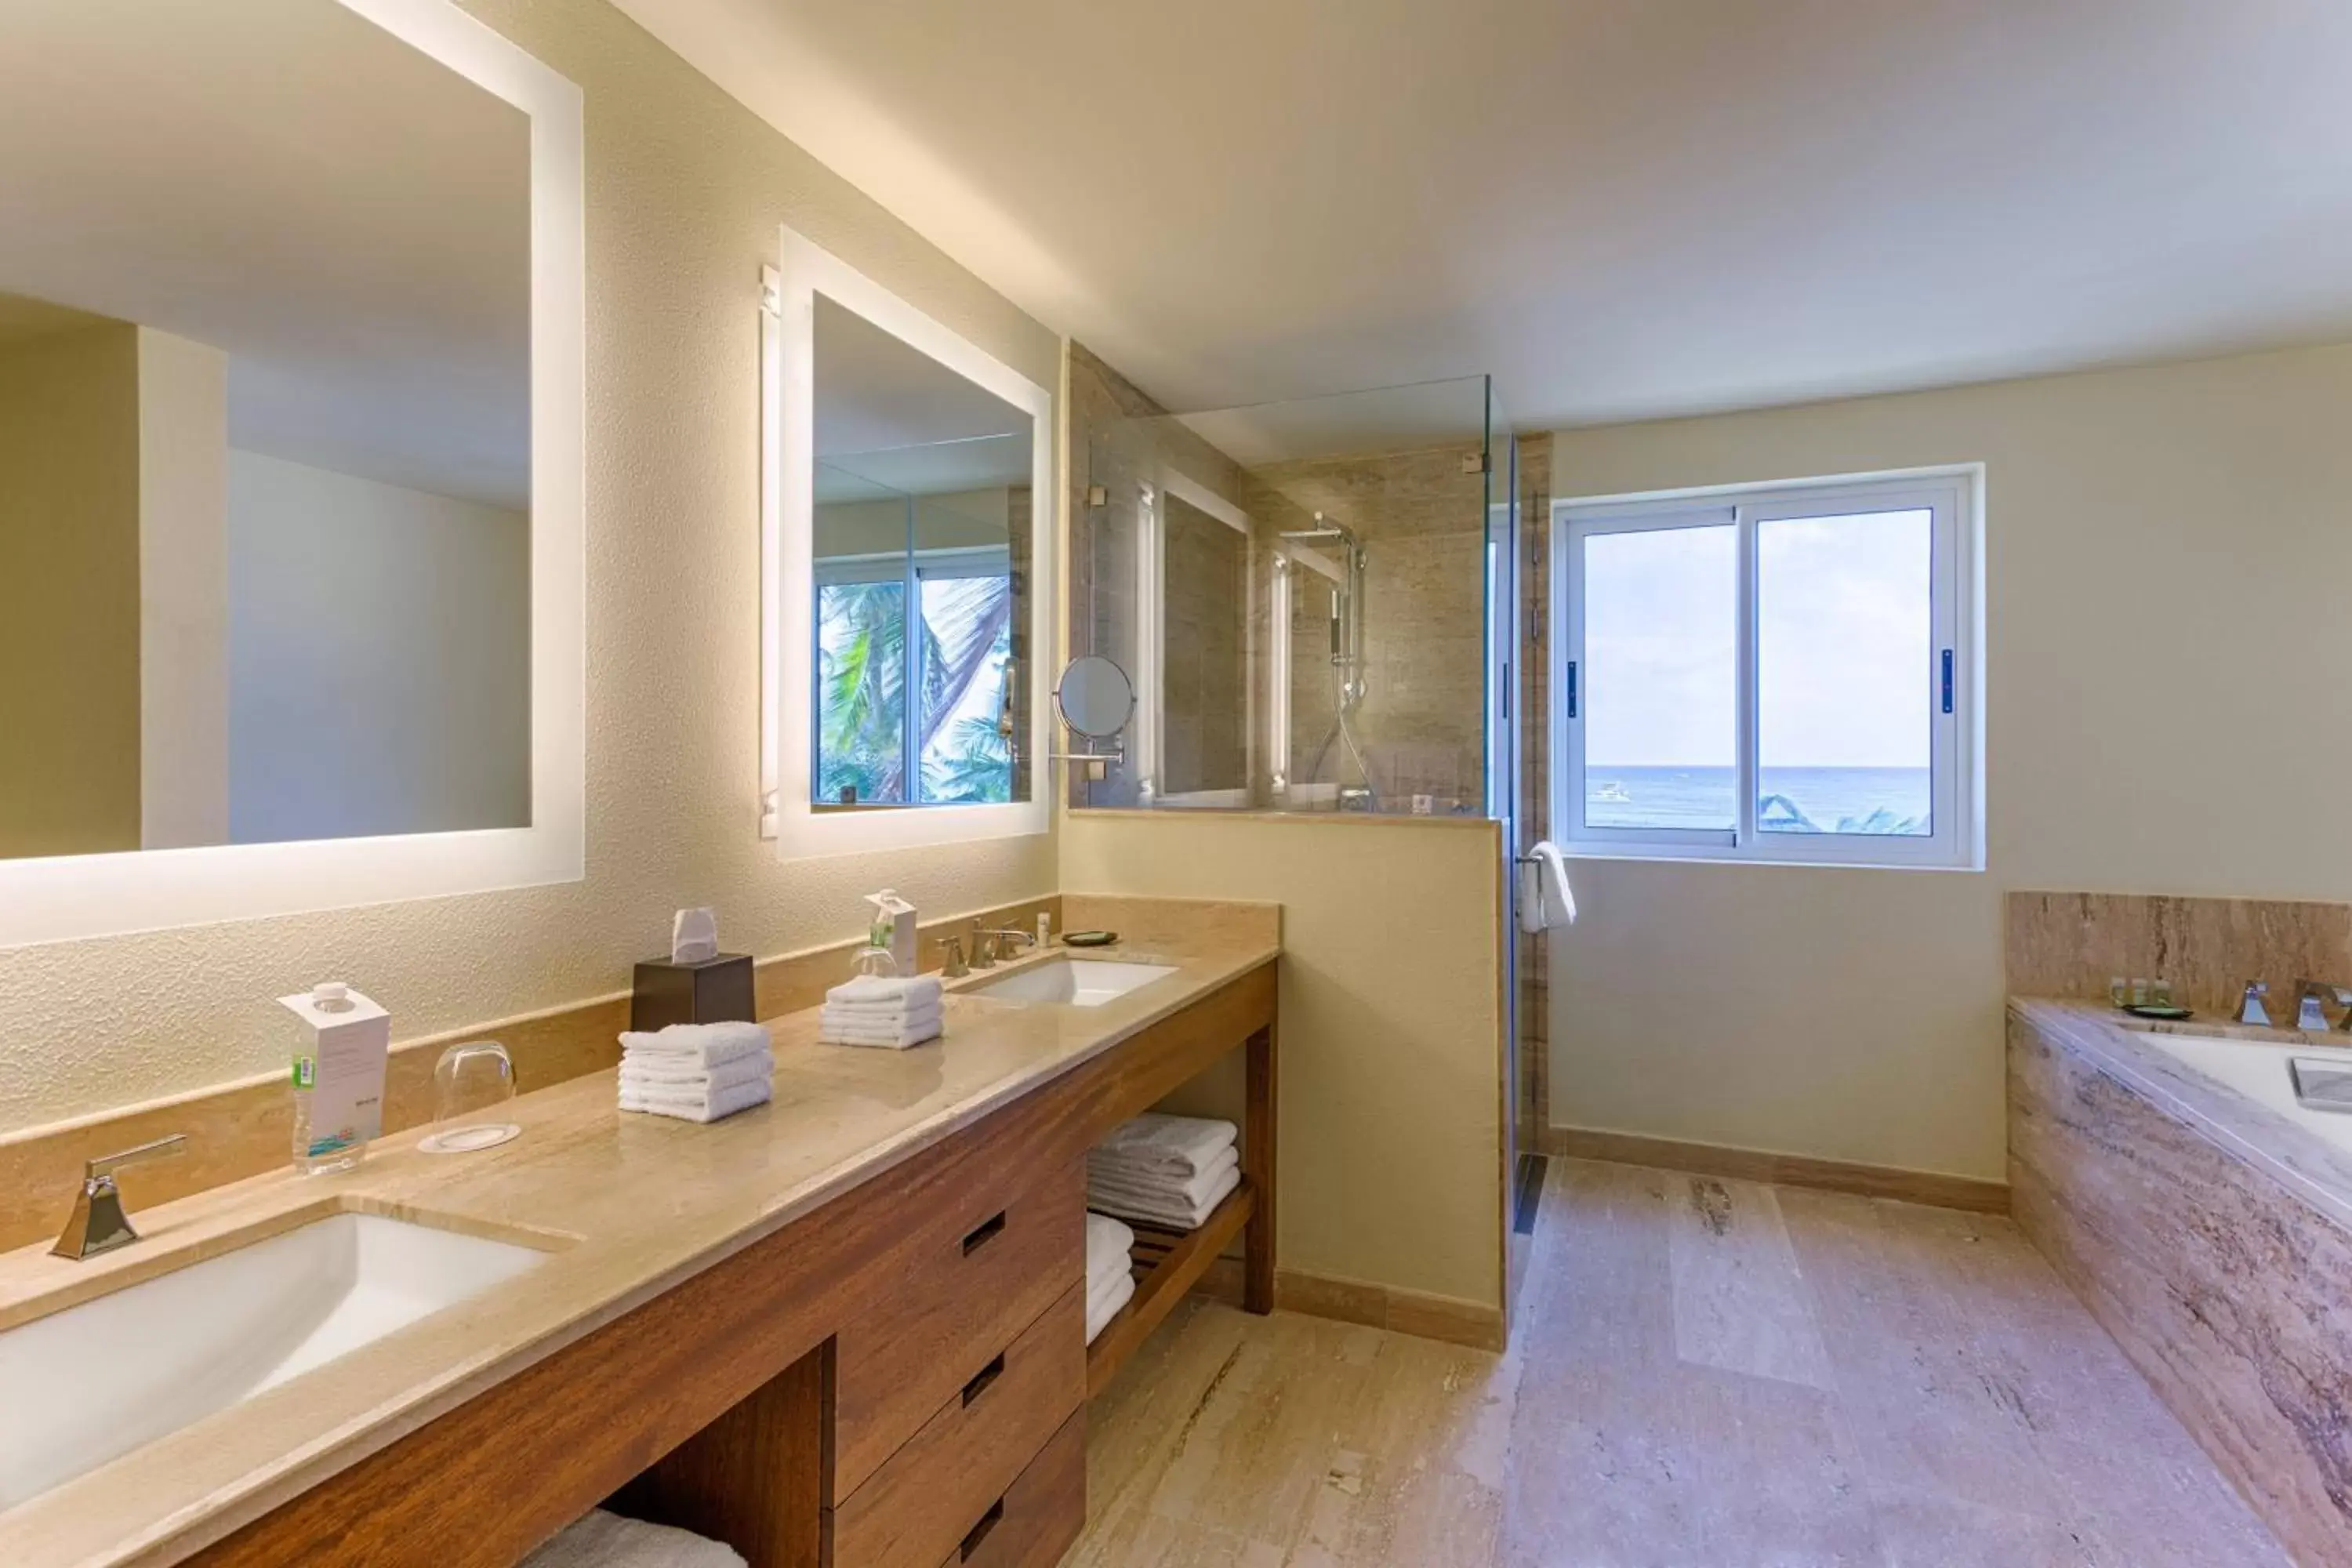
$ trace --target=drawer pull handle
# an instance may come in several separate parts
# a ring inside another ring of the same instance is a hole
[[[1001,1497],[988,1510],[961,1541],[959,1551],[959,1561],[967,1562],[977,1552],[988,1536],[1002,1521],[1004,1510],[1004,1500]]]
[[[995,1238],[1005,1229],[1007,1222],[1006,1211],[1000,1211],[963,1237],[962,1252],[968,1256]]]
[[[961,1402],[964,1406],[970,1406],[1003,1373],[1005,1367],[1005,1356],[1000,1352],[964,1385],[961,1392]]]

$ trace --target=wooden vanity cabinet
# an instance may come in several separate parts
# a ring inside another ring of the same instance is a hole
[[[502,1568],[597,1503],[727,1541],[759,1568],[1048,1568],[1085,1526],[1085,1398],[1167,1310],[1219,1244],[1246,1228],[1252,1310],[1269,1307],[1271,1269],[1276,972],[1272,960],[494,1385],[195,1554],[194,1563],[268,1568],[301,1563]],[[1242,1185],[1174,1269],[1162,1266],[1090,1353],[1084,1336],[1084,1154],[1105,1134],[1229,1051],[1246,1045],[1252,1090]]]

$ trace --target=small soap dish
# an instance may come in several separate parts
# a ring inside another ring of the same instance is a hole
[[[2290,1057],[2288,1063],[2291,1080],[2298,1102],[2312,1110],[2338,1113],[2352,1113],[2352,1064],[2340,1059]]]
[[[2146,1019],[2163,1021],[2184,1021],[2195,1016],[2190,1008],[2175,1005],[2152,1004],[2126,1004],[2121,1010],[2132,1016]]]
[[[1101,948],[1115,944],[1118,941],[1118,933],[1107,931],[1093,930],[1066,932],[1062,939],[1065,946],[1081,948]]]

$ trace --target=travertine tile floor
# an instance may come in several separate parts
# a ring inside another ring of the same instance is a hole
[[[1067,1562],[1087,1568],[1211,1564],[1521,1568],[1781,1568],[1863,1563],[1885,1568],[2224,1568],[2286,1563],[2263,1527],[2007,1219],[1606,1164],[1553,1161],[1512,1352],[1507,1358],[1286,1313],[1255,1320],[1217,1303],[1186,1302],[1090,1412],[1090,1531]]]

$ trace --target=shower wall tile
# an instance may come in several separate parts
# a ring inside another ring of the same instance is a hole
[[[1351,723],[1374,788],[1391,800],[1429,795],[1440,809],[1482,810],[1484,790],[1485,476],[1462,470],[1475,444],[1461,443],[1414,450],[1263,465],[1246,472],[1243,505],[1264,533],[1311,526],[1316,511],[1353,530],[1365,549],[1364,622],[1366,696]],[[1334,766],[1342,743],[1325,744],[1335,708],[1328,654],[1328,600],[1311,590],[1296,595],[1293,622],[1293,777],[1312,777],[1318,754],[1323,754],[1322,779],[1353,774]]]
[[[1520,760],[1519,843],[1528,846],[1550,836],[1549,550],[1552,441],[1549,432],[1521,436],[1517,441],[1520,569],[1520,639],[1517,658]],[[1518,966],[1517,1115],[1519,1146],[1527,1151],[1544,1148],[1549,1121],[1549,939],[1522,932],[1517,936]]]

